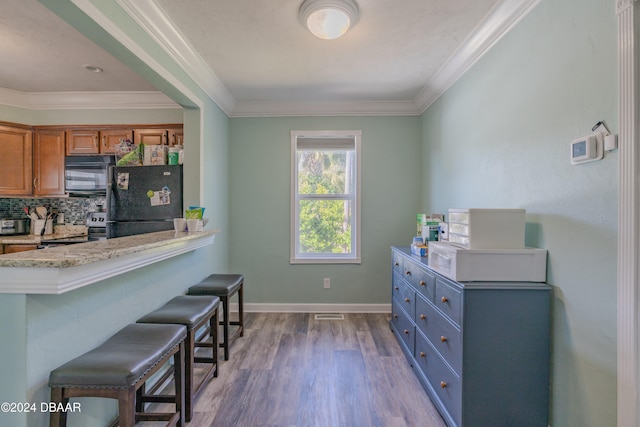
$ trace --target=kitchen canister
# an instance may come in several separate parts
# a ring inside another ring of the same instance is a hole
[[[179,163],[179,151],[180,151],[178,147],[173,146],[169,148],[168,157],[168,164],[171,165],[178,165]]]

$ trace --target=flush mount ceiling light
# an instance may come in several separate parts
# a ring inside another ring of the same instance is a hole
[[[304,0],[299,8],[298,17],[302,24],[313,34],[317,37],[324,39],[335,39],[345,34],[349,28],[355,24],[358,18],[358,9],[356,3],[352,0]]]

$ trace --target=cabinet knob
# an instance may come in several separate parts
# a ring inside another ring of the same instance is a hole
[[[443,389],[447,387],[447,383],[445,381],[441,381],[440,384],[441,388],[443,388]]]
[[[420,352],[420,356],[421,358],[425,358],[426,356],[427,355],[423,352]]]
[[[394,319],[398,319],[398,315],[394,313],[393,316]]]
[[[399,289],[399,288],[400,287],[396,286],[394,287],[397,292]]]
[[[410,298],[405,298],[405,302],[408,303],[410,302]]]
[[[441,299],[442,304],[443,303],[447,303],[448,301],[448,300],[444,295]]]
[[[396,262],[394,264],[396,267],[400,265],[398,264],[400,263]]]
[[[426,315],[425,314],[421,314],[420,317],[421,320],[425,320],[426,319]]]
[[[443,341],[443,343],[447,341],[447,338],[445,336],[441,336],[440,339],[442,343]]]
[[[406,329],[404,329],[403,333],[404,331],[404,334],[408,335],[409,333],[410,332]]]
[[[420,286],[425,286],[426,284],[426,282],[421,280],[419,283]]]
[[[407,270],[406,273],[406,275],[411,275],[411,271]]]

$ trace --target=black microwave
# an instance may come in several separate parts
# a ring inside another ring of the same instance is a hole
[[[112,155],[98,155],[94,156],[65,156],[65,191],[71,196],[80,196],[84,197],[99,196],[106,196],[109,166],[115,166],[115,157]]]

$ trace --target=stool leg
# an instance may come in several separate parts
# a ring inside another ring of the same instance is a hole
[[[131,388],[124,389],[118,393],[119,422],[120,427],[135,427],[136,392],[135,387],[129,387]]]
[[[189,353],[184,355],[185,365],[185,370],[184,374],[185,378],[185,398],[186,412],[185,417],[186,421],[191,421],[192,415],[192,404],[194,390],[193,389],[194,362],[195,348],[195,330],[192,329],[187,335],[185,342],[186,352]]]
[[[222,345],[224,352],[224,357],[225,361],[229,361],[229,309],[228,305],[229,301],[228,296],[220,297],[222,303],[223,309],[223,323],[222,321],[223,329],[223,341]]]
[[[243,311],[243,284],[241,284],[238,291],[239,314],[239,319],[240,337],[244,337],[244,332]]]
[[[214,377],[218,376],[219,369],[218,354],[219,343],[218,330],[218,321],[219,311],[216,307],[214,314],[210,320],[210,333],[212,340],[212,359],[216,365],[215,368]]]
[[[66,427],[67,421],[67,413],[64,411],[54,411],[50,413],[50,427]],[[58,408],[62,403],[66,407],[69,399],[64,399],[63,394],[64,388],[52,387],[51,390],[51,402],[55,403]]]
[[[176,412],[179,412],[179,419],[177,423],[178,427],[185,427],[185,346],[184,341],[179,344],[179,351],[174,354],[174,372],[175,394],[175,400]]]

